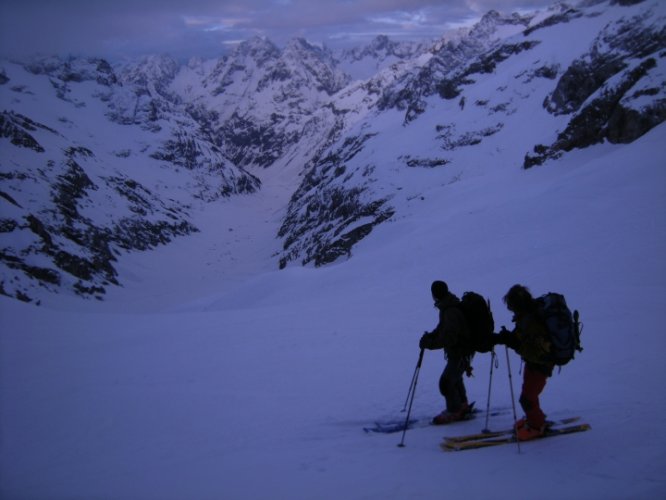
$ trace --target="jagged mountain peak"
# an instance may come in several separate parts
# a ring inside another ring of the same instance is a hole
[[[526,25],[533,16],[531,15],[523,16],[517,13],[503,14],[495,10],[490,10],[482,16],[478,23],[473,27],[472,31],[473,33],[475,29],[482,32],[491,31],[500,25],[509,24],[519,24]]]
[[[342,53],[342,58],[354,61],[358,61],[367,57],[371,57],[380,60],[392,56],[399,58],[412,57],[417,49],[421,47],[421,44],[417,42],[398,42],[389,38],[387,35],[378,35],[367,45],[344,50]]]
[[[184,81],[201,78],[195,74],[179,74],[177,85],[187,89],[187,104],[199,110],[206,109],[211,112],[198,113],[205,116],[212,137],[224,155],[237,165],[244,167],[257,166],[267,168],[286,155],[305,136],[326,128],[332,119],[322,117],[334,94],[348,84],[348,77],[337,68],[336,62],[329,50],[312,44],[301,38],[292,39],[282,51],[267,39],[253,38],[226,58],[217,62],[211,71],[206,73],[200,87],[193,89]],[[190,73],[199,71],[188,68]]]
[[[268,37],[256,36],[248,40],[241,42],[234,50],[230,56],[230,59],[239,60],[249,58],[255,61],[258,66],[261,66],[267,62],[280,56],[281,51]]]
[[[72,82],[95,81],[108,85],[112,84],[117,82],[117,77],[111,65],[106,59],[93,57],[61,56],[36,56],[20,64],[29,72],[36,75],[48,75],[64,82]]]
[[[534,14],[522,15],[517,13],[503,14],[495,10],[491,10],[482,17],[470,30],[468,34],[469,38],[480,40],[498,39],[513,35],[529,26],[530,23],[534,17]]]
[[[152,55],[144,57],[136,62],[131,62],[123,65],[121,73],[123,81],[130,83],[145,84],[150,80],[165,81],[171,81],[176,75],[181,65],[175,59],[168,55]]]
[[[351,76],[352,80],[367,80],[373,77],[378,73],[394,64],[407,61],[416,57],[427,49],[428,44],[417,42],[398,42],[385,35],[378,35],[369,44],[342,50],[337,57],[339,61],[341,69]]]
[[[388,52],[393,50],[393,49],[397,44],[390,39],[387,35],[377,35],[371,42],[367,47],[368,49],[376,51],[383,50]]]
[[[322,54],[330,54],[330,51],[326,47],[321,45],[322,44],[313,43],[302,37],[294,37],[289,40],[285,46],[284,52],[292,51],[297,52],[304,51],[317,53]]]
[[[395,108],[405,111],[405,122],[411,121],[424,111],[426,98],[438,92],[438,84],[447,74],[466,62],[488,50],[508,37],[521,33],[533,19],[535,15],[503,14],[496,11],[491,11],[470,28],[458,30],[454,33],[448,34],[432,45],[428,52],[429,57],[413,71],[402,75],[391,85],[384,89],[378,104],[381,109]]]
[[[312,87],[318,91],[323,91],[329,96],[342,89],[348,82],[348,77],[336,67],[336,62],[331,52],[327,49],[311,44],[302,38],[295,38],[288,43],[273,73],[273,78],[284,81],[289,80],[291,85],[301,81],[306,85]]]

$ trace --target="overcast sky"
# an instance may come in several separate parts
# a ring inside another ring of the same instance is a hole
[[[396,39],[432,39],[452,28],[472,22],[491,9],[507,13],[542,8],[551,4],[556,0],[239,0],[0,0],[0,50],[3,56],[29,54],[34,52],[101,56],[114,58],[124,55],[133,56],[146,53],[169,53],[178,57],[197,55],[211,57],[222,53],[235,43],[256,35],[268,37],[280,46],[297,35],[313,42],[322,42],[332,47],[366,42],[382,33]]]

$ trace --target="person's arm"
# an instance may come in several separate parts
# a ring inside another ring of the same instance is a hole
[[[503,326],[502,327],[499,333],[494,335],[493,342],[494,345],[504,345],[516,351],[517,351],[520,345],[520,342],[515,330],[514,331],[510,331]]]

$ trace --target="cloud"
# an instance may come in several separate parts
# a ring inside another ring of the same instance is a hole
[[[223,52],[228,44],[257,35],[267,36],[280,45],[297,35],[321,42],[359,41],[383,33],[412,38],[433,38],[441,35],[446,28],[479,16],[492,8],[507,11],[517,8],[537,7],[549,4],[547,0],[152,0],[0,0],[0,50],[4,56],[35,53],[68,53],[109,57],[132,56],[142,53],[165,52],[184,57],[190,55],[215,56]]]

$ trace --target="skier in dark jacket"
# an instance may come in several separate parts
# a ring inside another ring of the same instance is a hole
[[[527,288],[521,285],[514,285],[504,297],[504,301],[510,311],[514,313],[513,321],[515,325],[513,332],[504,329],[496,336],[495,344],[502,344],[516,351],[522,358],[525,363],[520,403],[527,416],[516,423],[516,435],[519,440],[528,440],[542,435],[546,428],[546,417],[540,406],[539,397],[545,387],[547,379],[552,375],[554,364],[550,358],[551,346],[548,333],[544,324],[538,314],[537,303]]]
[[[439,389],[446,402],[446,409],[432,420],[435,425],[446,424],[464,419],[471,410],[467,400],[467,395],[462,375],[470,368],[470,358],[469,349],[467,345],[469,337],[468,326],[459,305],[460,301],[455,295],[449,292],[447,284],[442,281],[434,281],[431,286],[432,297],[439,312],[439,322],[436,328],[431,332],[425,332],[420,340],[419,348],[432,350],[444,349],[446,364],[439,381]]]

